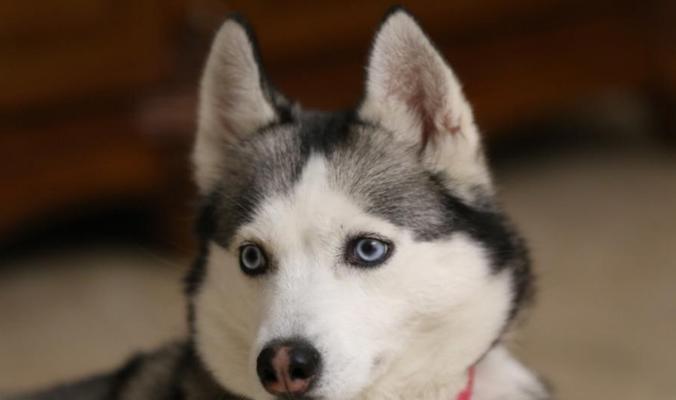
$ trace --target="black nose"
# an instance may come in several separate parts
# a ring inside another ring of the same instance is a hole
[[[310,344],[301,340],[288,340],[280,342],[276,342],[268,345],[262,350],[257,359],[257,371],[260,381],[268,392],[275,395],[285,394],[300,395],[305,394],[309,389],[312,383],[318,376],[321,364],[321,358],[319,352]]]

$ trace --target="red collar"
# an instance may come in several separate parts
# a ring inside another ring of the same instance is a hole
[[[468,371],[468,375],[467,384],[465,388],[460,392],[456,398],[456,400],[472,400],[473,391],[474,387],[475,369],[474,367],[470,367]]]

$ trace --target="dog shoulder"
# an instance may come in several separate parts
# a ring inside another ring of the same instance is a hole
[[[201,399],[204,397],[183,395],[183,388],[187,383],[185,378],[189,376],[195,379],[202,376],[196,373],[189,346],[184,343],[174,343],[149,353],[140,353],[134,356],[121,367],[112,372],[91,377],[72,383],[67,383],[38,392],[5,397],[0,396],[0,400],[150,400],[161,400],[179,398]]]
[[[88,378],[79,382],[61,385],[45,390],[37,392],[14,395],[4,396],[0,394],[0,400],[85,400],[106,399],[108,394],[114,386],[114,374],[105,374]]]

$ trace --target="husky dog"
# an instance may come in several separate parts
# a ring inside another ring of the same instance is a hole
[[[229,18],[219,29],[203,74],[194,158],[195,176],[202,202],[198,225],[201,252],[187,279],[190,326],[189,339],[151,354],[138,356],[119,372],[38,395],[40,399],[210,400],[225,399],[269,400],[283,398],[329,400],[402,399],[544,400],[549,397],[543,384],[505,349],[502,338],[531,294],[531,272],[524,244],[509,225],[496,202],[477,127],[456,76],[409,13],[399,8],[388,14],[377,33],[370,54],[364,98],[354,110],[332,113],[305,110],[276,92],[264,76],[254,38],[240,17]]]

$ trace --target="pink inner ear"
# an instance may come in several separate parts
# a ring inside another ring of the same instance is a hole
[[[426,94],[422,88],[419,87],[411,93],[405,101],[407,105],[415,114],[420,119],[421,129],[422,148],[425,148],[432,135],[436,134],[436,130],[433,113],[429,110],[427,108]]]
[[[421,133],[422,149],[426,146],[430,139],[441,132],[446,131],[452,134],[458,134],[460,130],[459,123],[455,123],[450,106],[446,72],[443,69],[445,65],[437,65],[438,61],[423,48],[409,48],[407,54],[403,58],[411,61],[395,63],[400,60],[390,60],[387,66],[388,76],[386,90],[387,96],[398,100],[404,103],[406,108],[418,119],[421,127]]]

